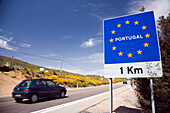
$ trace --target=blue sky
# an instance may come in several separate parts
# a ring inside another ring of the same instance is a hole
[[[64,59],[63,66],[64,70],[76,73],[85,74],[98,74],[102,75],[104,66],[103,65],[103,19],[120,16],[136,13],[138,13],[141,7],[145,6],[146,10],[154,10],[156,15],[156,20],[159,16],[163,15],[167,16],[170,10],[169,7],[170,3],[169,0],[162,0],[164,1],[156,0],[92,0],[0,0],[0,49],[0,55],[11,57],[12,56],[17,59],[18,59],[34,64],[50,68],[56,69],[60,69],[60,59]],[[52,58],[57,60],[52,60],[18,53],[20,52],[26,53],[38,56]]]

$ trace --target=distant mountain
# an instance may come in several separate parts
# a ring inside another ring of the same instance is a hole
[[[44,69],[49,71],[50,72],[54,72],[55,70],[56,73],[60,73],[60,70],[56,70],[47,68],[40,66],[39,66],[25,62],[17,59],[4,56],[0,56],[0,65],[6,65],[6,64],[14,66],[21,66],[23,68],[28,68],[34,70],[39,70],[40,68],[44,68]],[[62,74],[69,74],[80,75],[78,74],[77,74],[65,71],[62,71],[61,75]]]

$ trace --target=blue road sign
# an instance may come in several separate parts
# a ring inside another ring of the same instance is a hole
[[[156,29],[153,10],[149,12],[141,13],[122,17],[111,19],[104,20],[104,50],[105,64],[111,64],[140,62],[159,61],[160,61],[160,56],[159,47]]]

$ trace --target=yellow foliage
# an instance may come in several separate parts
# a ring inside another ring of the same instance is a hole
[[[28,77],[29,75],[28,74],[24,74],[24,77]]]
[[[79,87],[81,87],[94,86],[103,84],[107,84],[110,82],[107,79],[107,78],[102,77],[103,79],[101,82],[101,77],[94,77],[87,76],[71,75],[55,75],[48,73],[46,73],[44,77],[41,77],[39,78],[50,79],[59,84],[66,85],[70,87],[76,87],[78,82]],[[36,73],[41,73],[41,71],[37,70],[32,70]],[[116,81],[119,81],[119,79],[116,79]],[[37,78],[39,77],[35,77],[33,78]]]
[[[32,70],[36,73],[40,73],[42,71],[36,70]]]
[[[26,67],[27,71],[31,72],[31,69],[27,68]]]

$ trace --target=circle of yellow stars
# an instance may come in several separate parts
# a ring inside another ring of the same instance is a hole
[[[143,47],[149,47],[149,43],[145,42],[143,45],[145,46]],[[142,54],[142,50],[138,49],[140,50],[136,51],[138,54],[139,55],[141,55]],[[128,58],[130,58],[134,55],[131,53],[129,53],[127,54]],[[141,28],[142,30],[146,30],[147,26],[143,25]],[[123,56],[123,52],[121,50],[118,54],[119,56]],[[136,20],[134,23],[134,25],[138,25],[139,23],[140,22]],[[146,38],[150,38],[150,34],[147,33],[145,36]],[[117,28],[121,28],[122,25],[119,23],[118,25],[117,23]],[[126,25],[130,24],[130,21],[128,20],[126,21],[125,22]],[[115,45],[114,47],[113,45],[112,50],[115,51],[117,47]],[[109,40],[110,42],[111,43],[115,40],[112,38]],[[112,30],[111,33],[114,34],[117,32],[114,30]]]

